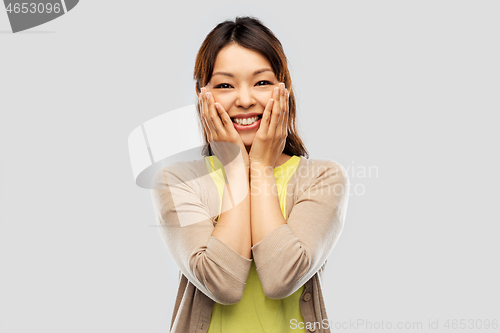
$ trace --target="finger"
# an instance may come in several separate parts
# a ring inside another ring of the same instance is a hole
[[[286,102],[286,111],[285,128],[285,133],[287,136],[288,132],[288,124],[290,116],[289,96],[289,92],[287,89],[286,94],[286,98],[285,96]]]
[[[286,138],[287,132],[288,121],[289,115],[288,96],[288,92],[285,88],[284,101],[284,107],[282,125],[281,123],[282,136]]]
[[[218,136],[218,138],[226,133],[225,127],[223,125],[219,116],[219,114],[214,105],[215,102],[211,93],[207,91],[207,105],[211,119]]]
[[[279,128],[279,132],[280,130],[282,135],[283,133],[283,123],[285,116],[286,101],[285,98],[285,88],[284,83],[281,83],[280,86],[280,115],[279,120],[277,125]]]
[[[271,98],[268,102],[263,113],[259,130],[267,134],[269,129],[270,122],[272,114],[272,109],[275,103],[273,98]]]
[[[285,88],[284,83],[280,83],[280,109],[283,110],[285,109]]]
[[[232,125],[232,121],[231,119],[225,110],[220,104],[216,102],[214,105],[217,112],[226,131],[229,132],[233,129],[235,130],[234,127],[234,125]]]
[[[273,106],[272,111],[271,120],[269,126],[268,133],[270,136],[274,136],[278,122],[280,114],[280,110],[279,97],[280,91],[279,87],[278,87],[274,89],[273,98],[276,101]]]
[[[205,132],[209,140],[209,130],[203,110],[202,99],[201,92],[198,97],[199,101],[199,113],[201,120],[201,124],[203,128],[204,134]]]
[[[206,95],[206,89],[202,87],[202,96],[201,96],[203,107],[203,112],[206,125],[208,129],[208,135],[210,139],[210,143],[211,142],[215,141],[217,134],[214,127],[209,115],[207,106]]]
[[[205,114],[206,118],[209,125],[210,131],[211,131],[213,140],[216,141],[218,138],[218,134],[219,134],[215,125],[214,118],[209,107],[208,93],[204,87],[204,90],[203,99]]]

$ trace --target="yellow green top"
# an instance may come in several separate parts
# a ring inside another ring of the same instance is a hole
[[[291,325],[291,320],[295,319],[294,323],[305,322],[298,303],[305,288],[304,285],[291,295],[283,299],[276,300],[268,298],[264,292],[253,260],[242,298],[237,304],[225,305],[215,302],[212,312],[210,324],[207,333],[260,333],[265,332],[280,333],[291,332],[305,333],[305,329],[297,329],[295,325]],[[300,161],[300,156],[292,156],[287,162],[273,169],[278,192],[280,205],[283,215],[286,220],[286,190],[288,182],[294,173]],[[205,157],[207,168],[219,191],[221,207],[225,178],[224,169],[216,156]]]

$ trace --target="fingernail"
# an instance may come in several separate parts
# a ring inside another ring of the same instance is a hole
[[[279,87],[276,87],[274,91],[275,93],[279,93]]]

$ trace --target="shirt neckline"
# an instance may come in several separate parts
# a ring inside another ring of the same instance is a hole
[[[280,171],[287,167],[291,164],[297,161],[298,158],[300,161],[300,156],[294,155],[292,155],[288,160],[279,166],[274,168],[273,167],[273,171]],[[205,156],[205,158],[212,159],[217,156],[213,155],[209,155],[211,156]]]
[[[286,167],[287,167],[291,164],[295,162],[296,162],[297,159],[300,159],[300,156],[294,155],[293,155],[284,163],[279,166],[274,168],[273,171],[280,171]]]

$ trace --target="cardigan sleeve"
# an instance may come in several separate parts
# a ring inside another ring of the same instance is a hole
[[[202,200],[201,195],[208,192],[202,190],[203,183],[189,175],[180,167],[169,166],[156,174],[151,192],[156,219],[159,225],[160,235],[169,252],[180,270],[194,286],[216,302],[223,304],[233,304],[238,302],[242,297],[252,260],[242,256],[219,239],[211,236],[214,228],[212,217],[206,204],[207,200]]]
[[[304,179],[304,177],[312,179],[305,182],[298,179],[305,189],[299,189],[300,193],[290,213],[286,223],[274,229],[259,242],[252,247],[253,257],[264,292],[271,299],[281,299],[287,297],[293,293],[315,275],[328,258],[341,234],[343,229],[349,197],[349,180],[346,170],[337,162],[322,159],[320,164],[314,163],[306,172],[296,169],[297,177]]]

